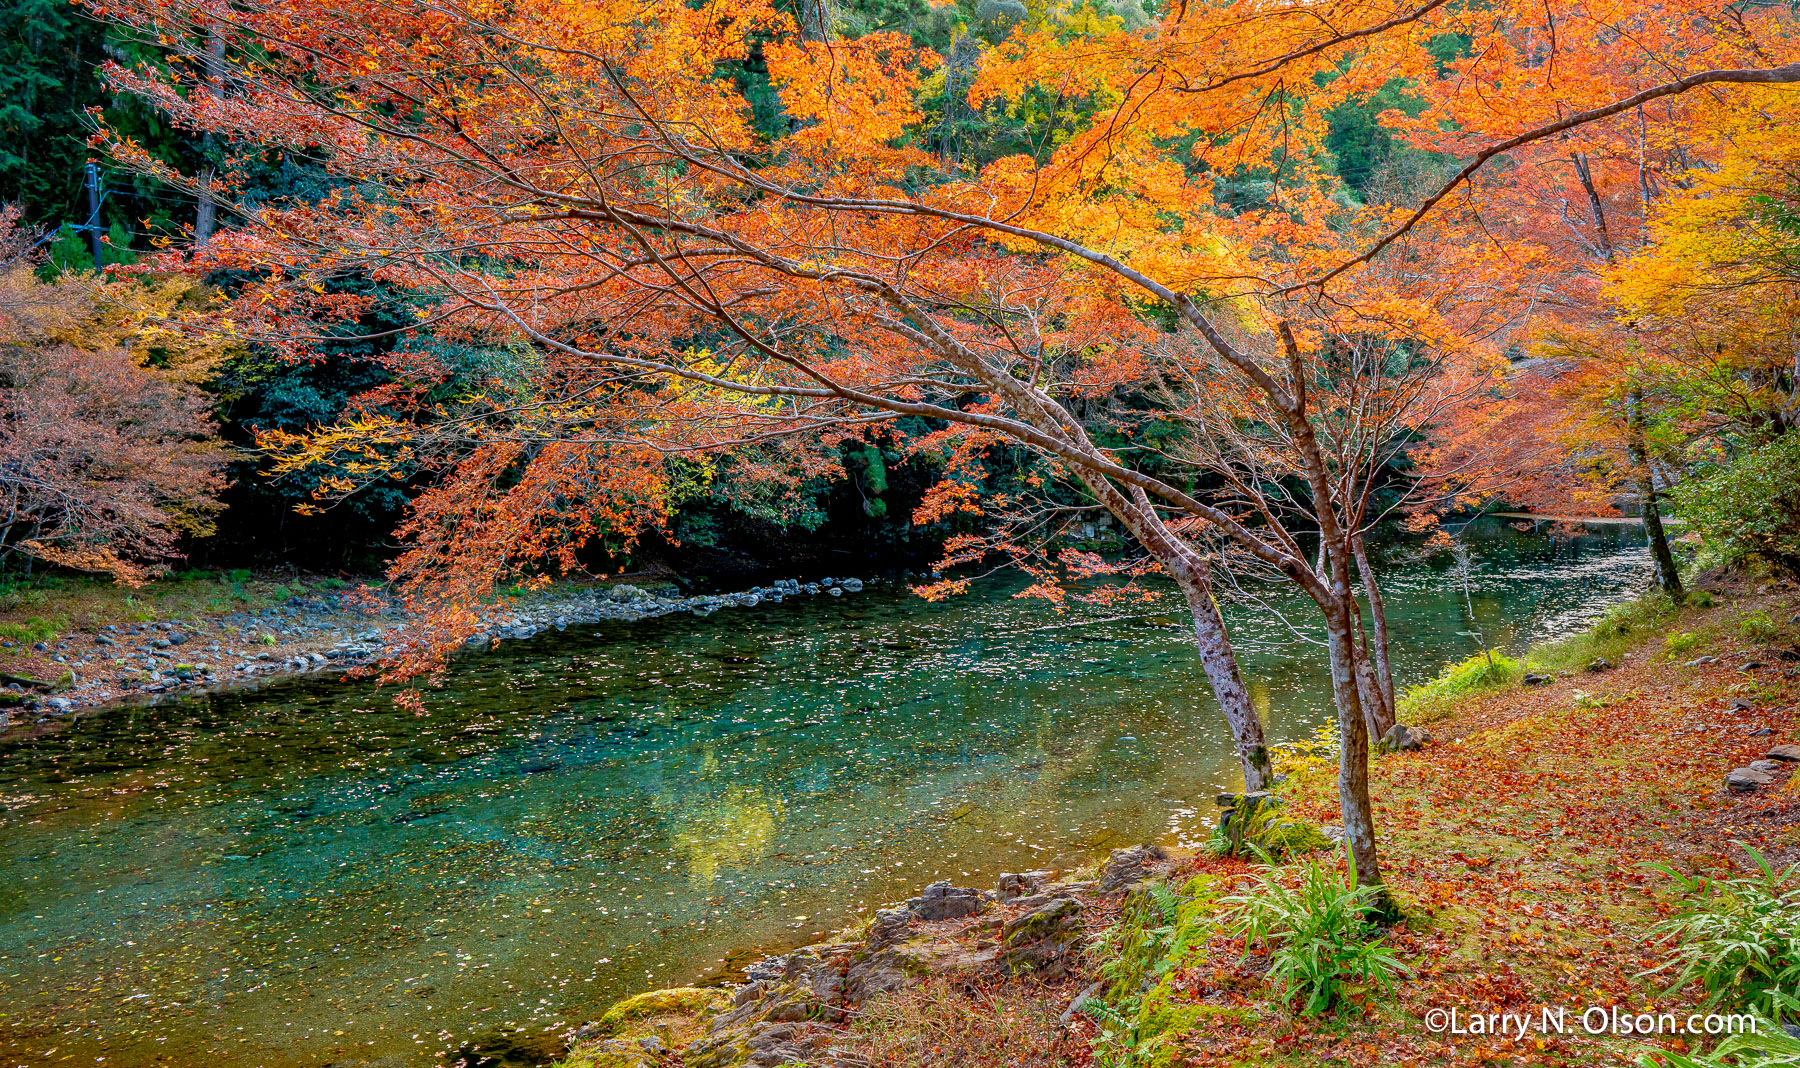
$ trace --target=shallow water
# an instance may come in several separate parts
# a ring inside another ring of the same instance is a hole
[[[429,1064],[478,1047],[501,1063],[527,1064],[557,1049],[557,1035],[626,993],[715,977],[763,953],[839,927],[865,906],[907,896],[936,877],[989,886],[1001,870],[1073,866],[1123,843],[1202,838],[1213,792],[1232,783],[1235,764],[1173,597],[1156,604],[1063,611],[1010,596],[1022,583],[992,579],[966,598],[932,606],[886,585],[839,599],[819,598],[544,637],[460,662],[424,717],[401,711],[367,685],[303,680],[91,715],[64,732],[0,748],[0,1065],[281,1067]],[[1481,529],[1472,592],[1481,633],[1494,645],[1566,632],[1644,586],[1650,571],[1638,530],[1613,527],[1558,541],[1491,523]],[[1321,651],[1299,642],[1264,610],[1231,609],[1248,682],[1276,740],[1296,738],[1330,718]],[[1440,565],[1396,564],[1385,580],[1400,682],[1415,681],[1477,649],[1456,577]]]

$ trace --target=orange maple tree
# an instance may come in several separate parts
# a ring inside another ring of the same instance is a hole
[[[1705,86],[1799,81],[1781,13],[1758,13],[1744,40],[1703,28],[1700,8],[1665,4],[1647,18],[1681,33],[1620,35],[1609,47],[1633,58],[1583,77],[1545,77],[1543,48],[1511,44],[1540,8],[1566,25],[1593,5],[1400,3],[1173,5],[1153,27],[1072,36],[1026,25],[983,58],[966,98],[970,108],[1016,109],[1030,92],[1085,102],[1084,120],[1053,116],[1038,153],[950,165],[921,146],[920,87],[940,61],[896,34],[804,35],[764,0],[412,5],[284,0],[250,9],[212,0],[94,0],[91,8],[159,42],[167,67],[110,68],[108,78],[196,130],[246,145],[316,158],[338,184],[310,202],[240,203],[226,179],[176,175],[122,136],[107,146],[119,158],[209,199],[239,224],[180,256],[190,268],[232,267],[251,275],[235,306],[233,330],[299,353],[319,320],[352,318],[360,309],[322,283],[352,273],[435,300],[421,327],[533,354],[520,387],[474,394],[413,424],[371,414],[302,448],[348,451],[367,474],[440,446],[445,478],[420,502],[398,573],[440,607],[421,649],[436,654],[473,625],[471,607],[505,569],[560,554],[601,528],[654,524],[661,456],[715,457],[781,440],[855,433],[897,414],[939,420],[951,454],[996,441],[1027,449],[1121,524],[1187,598],[1201,659],[1254,790],[1269,781],[1267,748],[1213,593],[1223,548],[1294,585],[1316,605],[1327,636],[1341,747],[1339,798],[1359,879],[1381,882],[1367,787],[1368,730],[1392,714],[1356,595],[1378,588],[1361,551],[1372,468],[1400,432],[1475,388],[1514,309],[1494,299],[1523,289],[1507,249],[1463,240],[1436,215],[1492,160]],[[1399,76],[1433,86],[1420,138],[1460,124],[1474,140],[1442,146],[1470,163],[1414,209],[1336,199],[1322,148],[1325,109]],[[1184,416],[1193,479],[1160,477],[1096,439],[1070,406],[1080,393],[1148,385],[1166,390]],[[759,129],[729,73],[758,49],[786,114],[779,130]],[[1439,75],[1429,45],[1448,32],[1476,43],[1468,62]],[[927,508],[984,508],[975,487],[952,476]],[[1228,180],[1248,175],[1268,191],[1256,208],[1234,210]]]

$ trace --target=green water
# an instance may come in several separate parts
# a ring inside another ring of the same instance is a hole
[[[303,681],[93,714],[62,733],[0,747],[0,1066],[86,1064],[240,1068],[429,1064],[471,1048],[520,1065],[556,1049],[556,1036],[625,993],[719,976],[757,956],[843,925],[863,906],[904,897],[936,877],[989,886],[1001,870],[1073,866],[1120,844],[1202,838],[1213,791],[1231,784],[1235,765],[1172,597],[1157,605],[1063,611],[1010,597],[1021,583],[993,579],[963,599],[933,606],[883,585],[863,593],[553,635],[460,662],[424,717],[399,710],[365,684]],[[1574,541],[1485,526],[1473,580],[1476,616],[1491,643],[1564,632],[1643,586],[1649,568],[1635,528],[1604,528]],[[1251,689],[1276,740],[1301,736],[1330,717],[1320,656],[1260,609],[1231,610]],[[1405,683],[1475,650],[1459,584],[1443,568],[1410,563],[1387,576],[1397,672]]]

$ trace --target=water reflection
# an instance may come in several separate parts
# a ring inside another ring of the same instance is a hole
[[[996,581],[963,600],[936,606],[890,591],[559,635],[462,663],[423,717],[400,711],[366,686],[302,682],[89,716],[72,729],[0,752],[0,1064],[288,1066],[429,1065],[440,1052],[496,1041],[552,1049],[553,1034],[626,992],[716,974],[759,953],[841,925],[861,907],[906,895],[931,878],[991,881],[1001,869],[1074,865],[1105,849],[1151,837],[1198,837],[1207,810],[1191,803],[1230,783],[1235,765],[1180,619],[1167,604],[1054,613]],[[1629,528],[1561,542],[1495,525],[1486,530],[1471,592],[1483,632],[1508,642],[1567,629],[1645,583],[1648,561]],[[1233,611],[1248,682],[1276,740],[1301,736],[1329,715],[1328,687],[1316,653],[1274,623]],[[1403,682],[1473,651],[1461,595],[1437,564],[1395,567],[1386,586]]]

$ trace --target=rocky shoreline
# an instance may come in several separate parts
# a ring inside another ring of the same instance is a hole
[[[618,1002],[598,1020],[569,1032],[571,1051],[560,1068],[658,1068],[676,1054],[684,1068],[773,1068],[804,1065],[813,1068],[867,1068],[869,1062],[855,1047],[855,1036],[843,1026],[867,1001],[932,977],[1049,982],[1079,981],[1091,928],[1108,924],[1126,896],[1162,873],[1171,857],[1158,846],[1114,850],[1103,865],[1059,879],[1053,870],[1003,874],[993,891],[936,882],[908,901],[876,910],[870,920],[837,936],[751,965],[743,984],[732,987],[689,987],[650,991]],[[1099,985],[1089,984],[1071,998],[1063,1015],[1066,1023]]]
[[[67,671],[60,679],[40,680],[9,676],[0,681],[0,729],[40,724],[123,701],[159,699],[176,693],[250,685],[276,677],[349,670],[379,663],[411,621],[394,598],[378,598],[369,603],[334,592],[300,598],[255,612],[235,612],[214,617],[106,624],[90,633],[73,633],[31,647],[41,657]],[[633,622],[681,613],[705,616],[730,608],[749,608],[812,596],[840,597],[861,592],[870,580],[829,577],[810,582],[788,579],[735,592],[681,597],[672,585],[560,586],[492,609],[464,648],[471,654],[554,630],[612,621]]]

